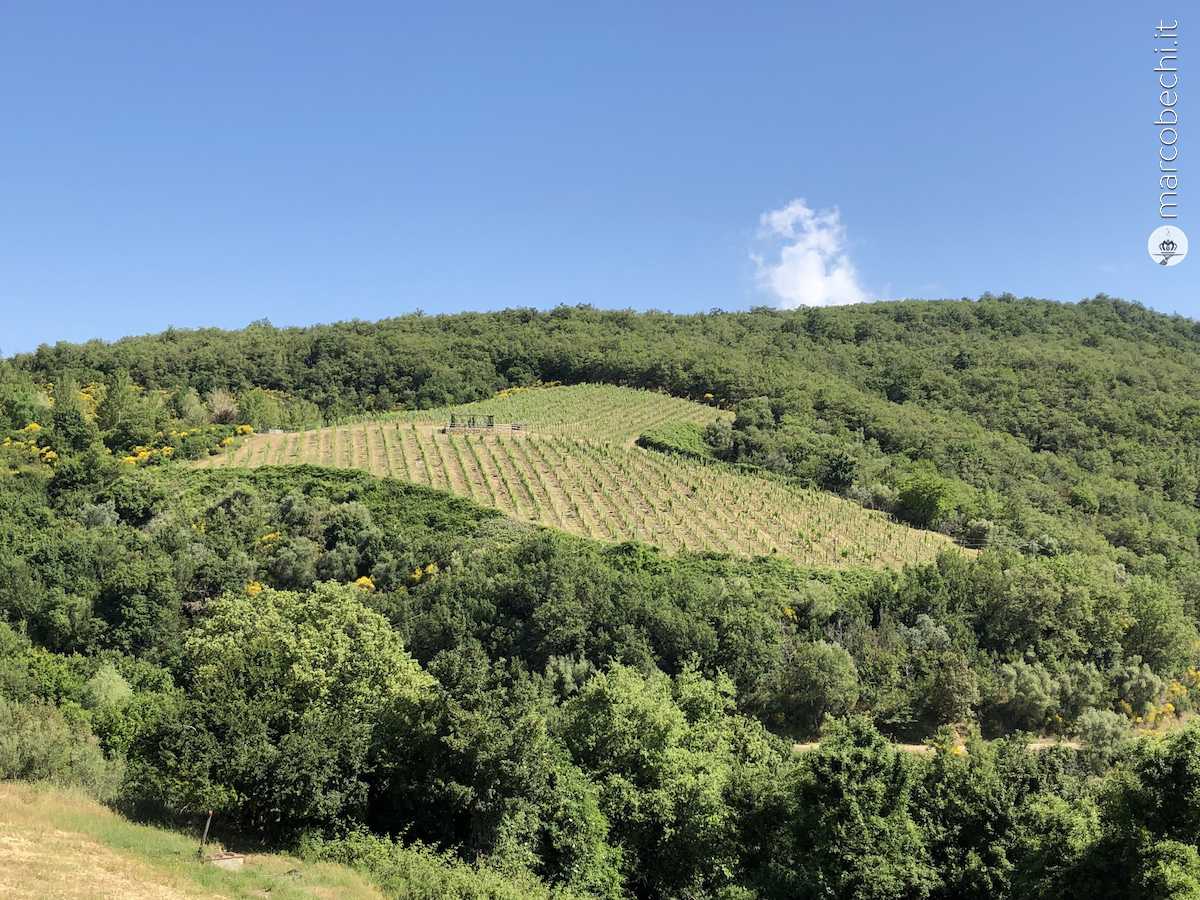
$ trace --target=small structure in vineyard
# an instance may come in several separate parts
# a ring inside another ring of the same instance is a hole
[[[500,431],[521,432],[525,430],[525,423],[519,422],[497,424],[494,414],[483,415],[469,414],[465,416],[452,412],[449,416],[449,422],[441,429],[442,433],[492,433]]]

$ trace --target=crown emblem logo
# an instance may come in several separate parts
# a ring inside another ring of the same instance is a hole
[[[1172,258],[1177,255],[1178,244],[1168,234],[1158,245],[1160,259],[1159,264],[1163,266],[1167,266]]]
[[[1146,245],[1149,255],[1154,263],[1164,267],[1175,266],[1181,263],[1189,253],[1189,244],[1188,237],[1184,230],[1173,223],[1169,225],[1162,225],[1152,231]]]

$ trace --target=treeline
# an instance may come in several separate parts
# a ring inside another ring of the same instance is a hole
[[[1083,405],[1127,381],[1125,370],[1143,369],[1148,357],[1138,352],[1111,354],[1109,350],[1149,350],[1150,358],[1186,363],[1200,348],[1200,334],[1191,320],[1161,315],[1134,304],[1101,297],[1075,305],[986,295],[977,302],[904,302],[840,308],[683,315],[561,307],[545,312],[529,309],[437,316],[411,315],[369,323],[359,321],[299,328],[275,328],[264,320],[239,331],[170,329],[158,335],[125,338],[115,342],[60,343],[10,358],[14,366],[44,383],[71,372],[81,382],[104,381],[125,369],[137,384],[152,390],[240,391],[256,388],[286,392],[313,402],[329,417],[397,407],[429,407],[484,398],[506,387],[544,381],[612,383],[661,390],[699,400],[707,394],[730,403],[806,382],[811,372],[842,377],[889,393],[895,401],[911,388],[913,400],[946,388],[946,371],[968,362],[987,371],[1003,362],[1017,385],[1038,375],[1040,396],[1070,423]],[[1027,416],[1030,431],[1037,425],[1037,409],[1013,410],[1014,396],[1000,407],[976,395],[978,410]],[[1086,350],[1081,360],[1094,366],[1097,379],[1079,378],[1068,358]],[[1162,379],[1139,378],[1139,387],[1170,390]],[[1005,354],[1004,346],[1023,346],[1023,354]],[[1171,371],[1166,380],[1191,377],[1186,372]]]

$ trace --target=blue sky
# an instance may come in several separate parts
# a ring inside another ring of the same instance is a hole
[[[1146,256],[1146,237],[1157,222],[1155,25],[1171,8],[1135,2],[1057,4],[791,3],[459,4],[352,3],[5,4],[0,40],[0,164],[0,353],[26,351],[39,344],[209,324],[236,327],[265,316],[278,325],[561,302],[685,311],[855,299],[975,296],[989,290],[1073,300],[1103,292],[1200,318],[1200,258],[1161,268]],[[1180,225],[1200,234],[1200,149],[1189,113],[1200,108],[1200,19],[1185,20],[1182,33]]]

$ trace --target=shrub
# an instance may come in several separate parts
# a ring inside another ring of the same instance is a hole
[[[329,840],[310,835],[301,842],[300,855],[306,859],[338,863],[363,871],[389,896],[406,900],[442,900],[446,898],[487,898],[491,900],[540,900],[553,897],[559,900],[569,900],[573,895],[560,889],[552,891],[528,873],[507,871],[500,873],[486,864],[470,865],[459,860],[450,852],[441,852],[419,842],[409,844],[361,831],[355,831],[339,839]]]
[[[915,526],[923,528],[934,526],[953,512],[955,505],[955,494],[952,483],[931,471],[921,470],[911,475],[901,483],[894,511],[898,518]]]
[[[43,703],[22,704],[0,698],[0,779],[46,780],[62,785],[78,785],[100,800],[109,800],[115,796],[121,781],[123,766],[120,760],[106,759],[94,735],[84,726],[71,727],[56,707]]]
[[[1149,714],[1154,703],[1164,690],[1164,683],[1141,658],[1133,655],[1116,674],[1115,679],[1122,709],[1132,717],[1143,717]]]
[[[1076,728],[1079,739],[1083,745],[1083,758],[1096,773],[1105,771],[1126,747],[1132,735],[1130,724],[1128,718],[1114,711],[1091,708],[1085,710],[1079,718]]]
[[[234,424],[238,417],[239,411],[236,399],[232,394],[225,390],[217,389],[208,394],[207,403],[211,421],[218,424]]]
[[[128,702],[133,693],[127,681],[122,677],[111,663],[105,663],[100,666],[92,677],[85,683],[83,693],[83,706],[88,709],[96,709],[119,708]]]

